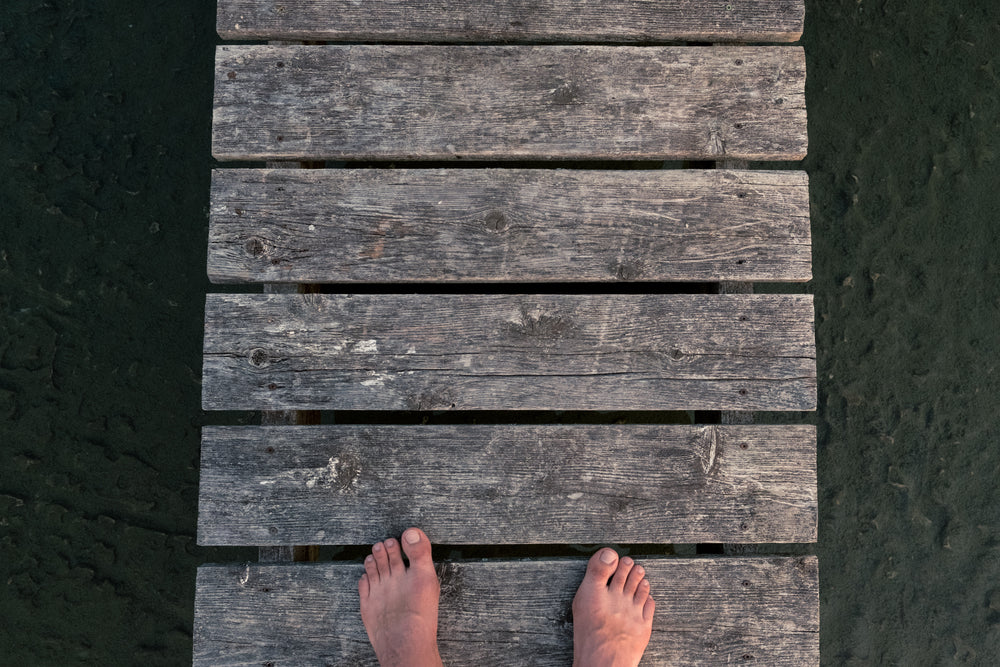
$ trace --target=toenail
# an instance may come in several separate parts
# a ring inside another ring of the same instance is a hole
[[[390,539],[386,540],[385,543],[387,549],[392,548],[396,545],[395,540],[390,538]]]
[[[367,563],[370,563],[374,561],[374,557],[372,555],[368,555],[365,559],[366,564]]]
[[[412,529],[406,531],[403,536],[406,542],[410,544],[417,544],[420,540],[420,536],[418,531]]]
[[[601,553],[600,559],[602,562],[609,565],[615,562],[616,558],[616,554],[610,550],[606,550]]]
[[[382,543],[376,543],[373,547],[373,552],[378,552],[382,551]]]
[[[631,566],[633,563],[632,559],[628,558],[630,557],[625,557],[622,561],[625,566]]]

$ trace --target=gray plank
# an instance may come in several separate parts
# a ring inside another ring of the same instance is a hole
[[[811,279],[811,259],[808,182],[805,172],[684,170],[635,171],[451,169],[272,170],[226,169],[213,172],[207,273],[214,282],[347,282],[696,281],[805,281]]]
[[[348,2],[344,0],[219,0],[216,29],[223,39],[240,40],[276,39],[317,41],[386,42],[619,42],[683,41],[764,42],[796,41],[803,30],[804,4],[801,0],[744,0],[740,2],[719,2],[715,0],[673,0],[669,2],[644,2],[636,0],[498,0],[471,3],[466,0],[445,0],[431,3],[408,0],[381,0],[376,3]]]
[[[203,407],[210,410],[350,409],[577,410],[812,410],[817,402],[812,295],[291,295],[211,294],[207,296],[203,374]]]
[[[212,154],[223,160],[422,159],[702,159],[799,160],[806,154],[805,58],[801,47],[648,47],[546,46],[498,47],[445,46],[232,46],[217,47]]]
[[[755,664],[798,667],[819,663],[819,603],[818,566],[815,557],[792,558],[642,559],[657,605],[652,636],[643,665],[706,665]],[[353,562],[324,564],[203,566],[198,569],[194,629],[194,664],[207,666],[316,665],[373,666],[377,664],[358,614],[356,581],[364,569]],[[438,639],[444,664],[451,666],[570,665],[573,625],[569,606],[586,566],[582,560],[546,560],[530,562],[504,561],[449,563],[438,567],[443,582]]]
[[[339,425],[310,427],[207,427],[203,428],[198,531],[199,545],[367,544],[419,524],[440,544],[815,542],[817,518],[814,426],[649,426],[353,426]]]

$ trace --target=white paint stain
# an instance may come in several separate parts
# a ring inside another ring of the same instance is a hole
[[[246,562],[244,572],[240,575],[239,581],[241,585],[246,585],[249,579],[250,575],[250,564]]]
[[[364,354],[378,353],[377,341],[373,339],[365,340],[359,341],[352,347],[352,352]]]
[[[583,497],[583,493],[581,492],[578,492],[570,494],[569,493],[568,498],[571,500],[578,500]]]
[[[406,354],[416,354],[416,349],[413,347],[409,347],[411,348],[407,349]]]

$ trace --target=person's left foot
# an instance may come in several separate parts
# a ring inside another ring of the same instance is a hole
[[[365,559],[365,572],[359,581],[360,609],[363,622],[381,667],[442,667],[437,645],[438,606],[440,586],[433,564],[429,539],[419,528],[409,528],[402,534],[402,549],[409,561],[409,566],[404,565],[399,542],[391,538],[373,546],[372,553]]]

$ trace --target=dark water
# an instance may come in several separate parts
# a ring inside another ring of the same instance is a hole
[[[246,559],[246,551],[201,549],[194,544],[197,483],[200,353],[204,294],[211,289],[204,276],[214,27],[214,3],[185,0],[140,3],[121,0],[6,0],[0,8],[0,575],[0,665],[183,664],[190,662],[194,572],[199,562]],[[991,665],[1000,647],[1000,408],[997,366],[1000,349],[1000,243],[1000,5],[994,0],[809,0],[806,35],[811,174],[816,299],[820,384],[819,435],[823,663],[831,665]]]

